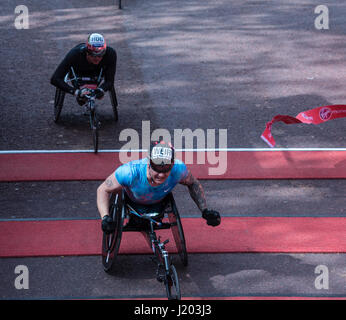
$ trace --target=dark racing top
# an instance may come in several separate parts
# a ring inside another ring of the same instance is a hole
[[[106,91],[111,89],[114,84],[114,80],[116,69],[117,54],[113,48],[109,47],[106,48],[106,52],[99,64],[96,65],[88,62],[86,56],[86,48],[85,44],[80,44],[71,49],[59,65],[51,78],[51,84],[66,92],[73,94],[77,88],[71,86],[64,81],[64,79],[67,73],[71,73],[71,66],[72,66],[77,77],[98,77],[102,67],[102,74],[104,78],[104,82],[99,87]]]

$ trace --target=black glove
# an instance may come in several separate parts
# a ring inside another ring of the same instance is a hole
[[[102,99],[104,96],[104,90],[102,88],[99,88],[95,89],[95,95],[97,99]]]
[[[207,220],[207,224],[214,227],[219,225],[221,221],[221,218],[219,212],[213,210],[205,209],[204,209],[202,213],[202,217]]]
[[[116,225],[112,218],[108,215],[105,215],[102,219],[102,225],[101,225],[103,232],[107,233],[105,234],[109,234],[113,232],[114,232]]]

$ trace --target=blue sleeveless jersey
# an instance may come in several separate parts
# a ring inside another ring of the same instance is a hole
[[[147,170],[148,158],[144,158],[142,159],[132,161],[121,166],[115,171],[115,176],[119,184],[123,186],[130,199],[137,203],[144,204],[151,204],[159,202],[183,179],[187,178],[188,171],[186,165],[180,160],[176,159],[170,174],[162,184],[155,187],[150,185],[147,176]]]

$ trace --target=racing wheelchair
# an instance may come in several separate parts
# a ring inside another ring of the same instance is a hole
[[[145,212],[140,212],[132,207],[132,202],[123,189],[122,192],[112,195],[110,199],[110,205],[109,214],[115,223],[115,228],[114,232],[109,234],[103,233],[102,246],[102,262],[104,270],[109,273],[114,271],[115,266],[123,232],[141,232],[152,250],[154,255],[152,259],[156,265],[156,277],[159,282],[163,282],[165,286],[167,298],[181,300],[181,295],[179,281],[175,267],[165,247],[169,240],[161,241],[160,237],[157,237],[155,230],[166,229],[171,229],[180,259],[184,266],[188,266],[188,258],[183,228],[175,201],[172,193],[169,193],[162,201],[162,208],[161,212],[153,212],[150,208]]]
[[[97,77],[78,77],[74,70],[72,66],[71,69],[66,75],[64,79],[65,82],[71,85],[76,89],[80,88],[87,85],[91,85],[97,87],[101,85],[104,80],[102,73],[103,73],[102,67],[100,73]],[[58,88],[56,88],[54,102],[54,122],[58,122],[60,117],[66,93]],[[118,121],[118,109],[117,111],[118,103],[117,98],[114,86],[109,90],[109,94],[111,102],[115,121]]]
[[[90,126],[92,130],[93,137],[94,151],[96,154],[98,147],[98,131],[100,123],[98,120],[97,116],[95,98],[93,91],[95,89],[100,85],[101,85],[104,80],[102,73],[103,72],[102,67],[99,75],[95,77],[78,77],[74,70],[72,66],[71,69],[66,75],[64,79],[65,82],[71,85],[76,89],[80,89],[85,87],[91,90],[92,94],[86,97],[87,98],[86,102],[87,112],[89,116],[90,122]],[[56,124],[59,121],[66,93],[58,88],[56,88],[54,102],[54,120]],[[118,121],[118,109],[117,111],[118,104],[115,89],[113,85],[110,91],[109,89],[109,94],[112,106],[113,113],[115,121]]]

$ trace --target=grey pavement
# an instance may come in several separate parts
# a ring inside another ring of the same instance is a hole
[[[345,296],[346,280],[345,254],[276,254],[236,253],[234,254],[189,254],[189,266],[183,267],[175,255],[173,260],[178,272],[183,297],[187,298],[200,297],[253,297],[257,296],[284,297],[314,297],[318,296],[335,297],[341,297]],[[101,258],[97,256],[81,257],[16,258],[0,259],[0,277],[1,281],[0,294],[1,299],[72,299],[123,298],[129,299],[140,298],[165,298],[165,288],[155,279],[155,267],[148,255],[120,255],[118,262],[119,266],[113,275],[106,274],[102,269]],[[27,265],[29,276],[28,289],[17,289],[13,283],[18,275],[14,271],[17,265]],[[325,288],[319,287],[321,272],[316,268],[322,265],[328,269],[328,281],[324,281]]]

